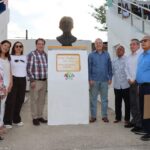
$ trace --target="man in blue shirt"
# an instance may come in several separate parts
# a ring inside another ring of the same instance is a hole
[[[140,85],[139,88],[140,105],[141,109],[142,119],[142,124],[143,128],[146,133],[145,135],[141,137],[141,140],[147,141],[150,140],[150,117],[149,119],[145,119],[143,116],[144,112],[144,96],[146,95],[150,95],[150,36],[144,36],[142,40],[141,39],[141,44],[144,51],[140,56],[138,62],[137,72],[136,76],[136,80],[139,84]]]
[[[109,122],[108,118],[107,117],[108,99],[108,84],[111,84],[112,78],[112,69],[111,60],[109,55],[108,52],[103,50],[103,43],[101,39],[99,38],[98,37],[95,41],[95,46],[96,50],[89,54],[88,60],[89,74],[90,95],[90,103],[91,117],[90,122],[94,122],[96,121],[97,109],[97,98],[99,93],[100,93],[101,99],[102,105],[101,103],[101,108],[102,120],[105,122]]]

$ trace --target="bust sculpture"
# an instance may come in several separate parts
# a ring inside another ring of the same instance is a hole
[[[62,35],[57,37],[56,39],[63,45],[61,46],[72,46],[72,42],[73,43],[78,39],[71,34],[71,30],[73,29],[73,19],[70,17],[65,16],[63,17],[62,17],[59,24],[59,28],[61,29],[63,33]]]

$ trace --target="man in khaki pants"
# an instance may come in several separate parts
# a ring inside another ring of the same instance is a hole
[[[33,125],[37,125],[36,126],[40,125],[40,121],[42,123],[47,123],[47,119],[46,121],[43,117],[43,111],[45,103],[46,90],[47,84],[47,55],[44,51],[45,44],[45,40],[41,38],[40,38],[35,41],[36,47],[36,49],[30,53],[29,53],[28,57],[27,66],[27,73],[30,80],[30,86],[31,86],[30,90],[31,106],[31,110],[33,121]]]

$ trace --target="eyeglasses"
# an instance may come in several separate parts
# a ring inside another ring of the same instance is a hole
[[[23,48],[23,45],[16,45],[15,48]]]
[[[150,41],[150,39],[144,39],[139,42],[144,43],[142,42],[146,43],[144,42]]]
[[[13,61],[17,62],[21,61],[19,62],[26,63],[24,62],[26,61],[17,59]]]

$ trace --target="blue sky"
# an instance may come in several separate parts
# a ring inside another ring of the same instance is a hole
[[[106,0],[79,0],[81,1],[75,0],[22,0],[10,0],[9,2],[10,16],[10,20],[8,28],[8,38],[25,37],[25,30],[28,29],[29,33],[29,38],[35,38],[42,37],[48,39],[54,39],[59,35],[62,33],[58,26],[59,26],[59,22],[62,17],[65,16],[69,16],[73,18],[74,22],[74,29],[72,30],[72,34],[76,36],[79,39],[91,40],[93,41],[98,37],[102,38],[105,42],[107,39],[106,33],[103,33],[98,31],[93,27],[98,26],[98,24],[94,18],[89,14],[93,12],[93,9],[88,5],[100,6]]]

